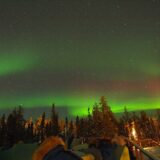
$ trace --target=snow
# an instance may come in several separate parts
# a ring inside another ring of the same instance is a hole
[[[37,144],[18,144],[14,146],[11,149],[3,151],[0,151],[0,159],[3,160],[23,160],[21,159],[26,160],[31,160],[32,155],[36,148],[38,147]]]

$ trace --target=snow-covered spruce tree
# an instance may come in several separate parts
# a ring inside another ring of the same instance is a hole
[[[118,123],[115,117],[114,116],[114,115],[109,106],[107,103],[107,102],[104,96],[103,95],[100,99],[99,105],[96,103],[93,107],[92,114],[93,124],[94,122],[92,133],[93,131],[93,136],[100,137],[110,137],[110,136],[115,134],[117,132],[118,128]]]
[[[103,125],[101,124],[103,124],[102,113],[100,110],[100,109],[97,103],[95,103],[95,105],[93,107],[92,113],[93,125],[92,132],[93,136],[98,137],[102,134],[102,129]]]
[[[113,112],[112,112],[110,107],[107,102],[104,96],[103,95],[100,99],[100,107],[102,114],[102,127],[103,129],[102,136],[106,136],[107,137],[113,135],[117,132],[118,128],[118,123],[115,117],[114,116]]]

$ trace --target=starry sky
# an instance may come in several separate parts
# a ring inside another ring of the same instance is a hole
[[[100,96],[105,96],[111,108],[115,113],[122,112],[125,105],[129,111],[140,110],[144,110],[160,108],[160,0],[66,0],[15,0],[1,0],[0,5],[0,109],[13,108],[20,104],[27,108],[44,107],[49,107],[53,102],[58,107],[64,107],[68,109],[69,115],[86,115],[88,107],[92,107],[94,103],[99,101]]]

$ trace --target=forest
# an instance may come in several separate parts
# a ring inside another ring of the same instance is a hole
[[[85,139],[86,140],[91,137],[98,137],[96,138],[105,137],[112,137],[115,133],[123,135],[133,140],[137,141],[140,139],[152,139],[159,142],[160,132],[160,110],[156,110],[156,115],[153,117],[148,116],[146,112],[142,111],[138,114],[134,112],[128,112],[125,106],[124,111],[120,118],[117,118],[112,111],[105,98],[103,95],[100,99],[99,103],[95,103],[95,104],[92,108],[88,108],[88,115],[85,117],[80,117],[77,115],[76,119],[71,119],[68,117],[64,117],[64,119],[60,118],[57,112],[56,113],[56,108],[54,104],[52,105],[49,118],[45,118],[47,117],[44,111],[41,116],[34,120],[32,118],[28,119],[24,119],[24,110],[22,106],[19,106],[16,108],[7,116],[4,114],[0,117],[0,147],[4,149],[10,148],[15,144],[20,142],[27,143],[36,143],[34,142],[40,143],[44,141],[48,137],[54,135],[59,135],[65,139],[72,136],[79,138]]]

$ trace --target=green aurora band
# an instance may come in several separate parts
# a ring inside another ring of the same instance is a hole
[[[33,97],[35,96],[29,97],[29,96],[18,98],[20,97],[9,97],[1,99],[0,104],[1,107],[10,108],[10,107],[14,108],[16,106],[21,105],[24,107],[34,108],[35,107],[50,107],[54,102],[57,107],[66,107],[69,112],[70,115],[75,116],[78,114],[79,116],[83,116],[87,115],[89,107],[91,110],[95,103],[99,104],[99,96],[73,96],[64,96],[50,95],[44,96],[46,95],[42,95]],[[114,113],[120,113],[124,111],[124,107],[127,107],[128,111],[133,111],[155,109],[159,108],[160,103],[160,99],[157,97],[158,98],[154,98],[146,100],[145,98],[143,99],[127,100],[129,101],[123,100],[115,100],[111,98],[108,100],[109,105]]]
[[[160,9],[159,0],[150,0],[116,1],[99,0],[69,1],[27,1],[25,0],[17,1],[10,0],[1,4],[0,25],[0,109],[13,108],[21,104],[26,108],[43,107],[50,107],[54,102],[57,107],[66,107],[70,115],[86,115],[88,107],[92,108],[95,102],[99,103],[100,96],[105,96],[113,112],[118,113],[123,111],[125,105],[129,111],[142,110],[147,110],[160,108],[160,19],[159,21]]]
[[[23,72],[31,69],[36,64],[36,60],[35,57],[27,53],[26,54],[25,56],[19,53],[20,54],[16,54],[12,52],[11,51],[11,55],[7,56],[5,55],[1,56],[0,61],[0,76],[3,76],[15,74],[21,72]]]
[[[138,83],[147,81],[151,77],[158,80],[156,85],[155,81],[151,82],[151,90],[155,96],[151,96],[151,92],[147,97],[145,91],[145,90],[140,91],[135,84],[135,91],[123,91],[123,87],[119,89],[117,88],[112,91],[112,87],[104,92],[102,88],[97,90],[97,92],[95,88],[92,94],[87,91],[82,89],[81,88],[81,84],[83,88],[84,84],[77,83],[76,90],[79,94],[74,96],[74,89],[70,83],[68,87],[72,87],[68,91],[64,91],[65,88],[56,90],[53,94],[42,92],[42,94],[36,91],[36,89],[33,85],[33,89],[34,95],[31,90],[28,95],[25,90],[26,89],[22,90],[16,91],[16,87],[14,95],[8,93],[7,89],[0,97],[0,109],[8,108],[12,108],[16,106],[21,104],[25,107],[40,107],[44,106],[49,107],[54,102],[58,108],[62,106],[67,108],[70,115],[76,115],[78,114],[82,116],[87,114],[87,108],[90,107],[91,109],[95,102],[99,102],[100,96],[104,95],[107,99],[112,110],[112,111],[116,113],[123,112],[125,105],[129,111],[155,109],[160,108],[160,96],[158,90],[160,88],[158,78],[160,75],[160,65],[157,61],[156,57],[154,57],[150,54],[138,56],[132,49],[131,56],[136,63],[137,64],[131,63],[132,59],[128,61],[126,61],[130,56],[124,57],[118,54],[119,52],[115,49],[112,50],[113,54],[111,54],[105,59],[106,52],[102,51],[99,55],[95,57],[93,55],[91,63],[89,63],[91,55],[82,55],[74,58],[75,55],[68,53],[71,51],[66,49],[66,51],[70,56],[65,58],[65,53],[56,55],[56,57],[45,57],[41,53],[38,60],[35,55],[26,53],[22,55],[14,53],[12,56],[2,56],[0,60],[0,74],[1,78],[6,78],[4,77],[11,76],[15,77],[18,75],[23,77],[27,71],[31,71],[36,78],[36,70],[42,72],[42,77],[44,72],[53,73],[58,71],[59,75],[63,77],[67,77],[67,74],[73,72],[73,74],[78,70],[80,74],[77,79],[84,79],[86,86],[94,80],[96,79],[97,83],[106,83],[109,74],[110,81],[124,80],[127,82],[132,82],[134,78]],[[146,57],[153,61],[145,61],[142,65],[142,60]],[[125,49],[118,45],[120,50],[121,52]],[[83,49],[79,48],[78,52],[83,52]],[[56,85],[49,82],[49,86]],[[97,49],[95,52],[99,52],[101,50]],[[86,74],[81,76],[81,73],[85,73]],[[93,89],[95,84],[90,88]],[[100,44],[97,44],[99,47],[100,49]],[[92,52],[89,50],[85,52]],[[74,59],[78,59],[75,62]],[[133,84],[131,84],[127,87],[129,87]],[[29,73],[28,77],[31,75]],[[87,49],[87,46],[84,48]],[[130,50],[128,49],[126,52]],[[114,58],[116,55],[116,59]],[[64,73],[68,73],[65,75]]]
[[[110,75],[111,81],[115,81],[118,78],[123,80],[127,78],[127,82],[134,80],[138,79],[138,82],[142,82],[151,76],[157,78],[160,74],[159,69],[159,64],[156,59],[149,54],[147,59],[152,59],[153,62],[147,61],[142,66],[141,62],[146,55],[140,57],[133,54],[134,58],[136,61],[136,65],[129,61],[125,63],[125,57],[123,61],[119,61],[121,56],[113,49],[114,55],[113,57],[112,53],[108,59],[104,59],[106,53],[102,52],[98,57],[92,57],[92,63],[88,63],[90,59],[90,55],[82,56],[78,57],[78,61],[74,61],[74,54],[72,60],[68,58],[62,58],[64,55],[53,57],[50,59],[48,58],[44,61],[43,55],[41,55],[38,61],[36,57],[29,54],[25,54],[25,56],[20,54],[15,54],[9,57],[7,56],[2,56],[0,60],[0,74],[1,78],[3,78],[11,75],[16,78],[16,75],[23,75],[27,72],[30,71],[37,73],[37,67],[39,71],[52,73],[57,71],[62,75],[66,72],[71,73],[78,69],[80,72],[85,72],[86,67],[87,69],[88,75],[81,78],[85,79],[89,77],[92,78],[92,73],[95,79],[100,83],[103,82],[104,84],[107,79],[107,75]],[[3,95],[0,96],[0,109],[9,108],[13,108],[21,104],[22,106],[30,108],[39,107],[49,107],[53,103],[55,103],[57,107],[66,107],[68,110],[70,115],[77,115],[83,116],[87,114],[87,107],[92,108],[95,102],[99,103],[100,96],[104,95],[107,99],[112,110],[115,113],[123,112],[125,105],[129,111],[140,110],[144,110],[155,109],[160,108],[160,97],[159,92],[154,96],[147,96],[142,92],[137,89],[138,87],[135,86],[136,90],[129,93],[126,91],[123,92],[123,86],[121,90],[117,89],[112,91],[112,87],[109,91],[109,93],[99,90],[97,92],[99,93],[90,93],[80,89],[80,85],[77,89],[79,95],[75,95],[71,88],[68,93],[63,91],[56,91],[60,94],[55,93],[51,94],[46,93],[40,94],[35,90],[35,94],[33,94],[31,90],[30,94],[25,93],[25,90],[15,91],[15,95],[8,94],[7,92]],[[107,74],[104,73],[105,68],[110,68],[106,70]],[[156,84],[153,81],[151,87],[152,87]],[[158,90],[155,86],[152,91]],[[130,96],[127,98],[131,93],[131,96],[134,92],[134,97]],[[113,59],[116,54],[117,59]],[[61,61],[56,61],[56,59],[61,59]],[[159,87],[159,82],[157,82],[157,87]],[[131,67],[130,72],[127,68]],[[116,67],[112,64],[116,63]],[[119,71],[116,70],[120,67]],[[95,88],[94,92],[96,92]],[[137,93],[139,92],[143,94]],[[73,65],[75,68],[74,70]]]

